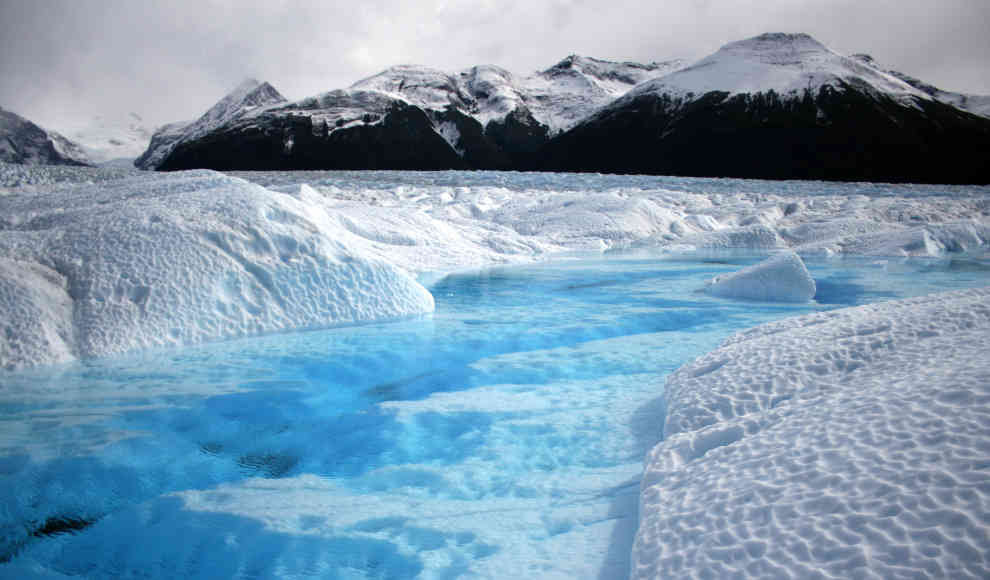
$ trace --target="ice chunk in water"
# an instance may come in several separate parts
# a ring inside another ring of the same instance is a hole
[[[805,302],[814,298],[816,290],[815,282],[800,257],[792,252],[786,252],[772,257],[764,261],[736,272],[715,277],[710,283],[707,289],[712,294],[720,297],[763,301],[784,302]]]

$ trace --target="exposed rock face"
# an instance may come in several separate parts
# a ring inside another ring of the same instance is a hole
[[[453,75],[425,67],[401,64],[345,88],[286,104],[275,91],[243,114],[239,98],[228,97],[195,123],[167,125],[156,133],[147,152],[135,163],[140,167],[166,170],[207,167],[217,169],[323,169],[335,168],[454,169],[539,169],[539,150],[552,137],[628,90],[637,82],[677,67],[680,61],[657,64],[616,63],[572,56],[551,68],[521,79],[498,67],[481,65]],[[410,109],[416,109],[422,114],[413,123]],[[412,133],[399,135],[399,126],[409,127]],[[421,118],[427,119],[431,135],[426,132]]]
[[[285,98],[267,82],[263,83],[253,79],[248,79],[219,101],[196,121],[171,123],[161,127],[152,135],[150,144],[147,150],[135,160],[134,165],[143,169],[158,169],[178,144],[191,142],[223,128],[229,123],[260,113],[266,107],[285,102]]]
[[[663,94],[643,95],[603,112],[550,143],[545,149],[546,167],[557,170],[780,179],[812,179],[899,182],[990,183],[990,122],[935,100],[918,100],[912,108],[883,95],[873,95],[847,83],[806,92],[798,97],[786,98],[773,92],[731,95],[725,92],[710,92],[689,101]]]
[[[981,98],[944,92],[907,76],[881,68],[868,57],[839,55],[806,34],[772,33],[732,43],[688,67],[681,60],[641,65],[571,56],[545,70],[523,78],[495,66],[479,66],[454,74],[412,65],[395,66],[351,86],[287,104],[270,85],[257,83],[235,92],[194,124],[162,128],[138,166],[166,169],[500,169],[582,171],[755,178],[990,183],[990,119],[977,115]]]
[[[770,34],[731,44],[690,67],[639,86],[545,146],[545,168],[554,170],[739,177],[748,178],[985,183],[990,180],[990,121],[954,107],[862,60],[840,56],[806,35]]]
[[[166,170],[206,167],[222,170],[253,169],[263,170],[324,169],[463,169],[469,167],[434,130],[431,121],[421,109],[395,101],[380,118],[369,114],[364,120],[335,130],[316,117],[277,111],[270,112],[250,123],[235,123],[193,141],[178,144],[159,169]]]
[[[37,165],[41,164],[60,165],[87,165],[91,163],[78,145],[53,131],[48,131],[18,115],[0,108],[0,161],[11,163]]]
[[[854,54],[851,58],[857,59],[875,68],[880,69],[938,100],[980,116],[990,118],[990,95],[980,95],[966,94],[943,90],[904,73],[882,67],[869,55],[863,54]]]

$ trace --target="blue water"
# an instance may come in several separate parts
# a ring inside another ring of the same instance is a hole
[[[753,262],[758,256],[667,257],[644,254],[618,254],[452,275],[431,284],[438,311],[429,317],[390,323],[279,335],[0,375],[0,578],[66,574],[87,577],[330,578],[616,578],[625,575],[635,526],[639,471],[646,453],[663,430],[663,376],[716,345],[730,333],[764,322],[806,312],[989,283],[990,267],[968,260],[841,260],[808,263],[820,290],[814,304],[782,305],[717,299],[699,291],[706,279]]]

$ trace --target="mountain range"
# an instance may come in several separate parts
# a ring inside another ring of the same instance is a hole
[[[80,146],[54,131],[49,131],[14,113],[0,108],[0,162],[20,164],[77,165],[87,165],[90,161]]]
[[[770,33],[728,44],[698,62],[675,60],[645,64],[608,61],[572,55],[544,70],[523,77],[489,64],[451,73],[415,65],[394,66],[348,87],[289,102],[267,82],[247,80],[196,120],[168,124],[158,129],[134,164],[145,169],[291,170],[296,169],[509,169],[770,178],[967,183],[990,183],[990,97],[952,93],[881,65],[867,55],[842,56],[806,34]]]

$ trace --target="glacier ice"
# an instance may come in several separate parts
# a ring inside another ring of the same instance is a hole
[[[433,311],[433,297],[407,272],[366,253],[329,208],[213,172],[201,171],[151,178],[139,177],[43,194],[8,196],[3,202],[13,223],[0,234],[0,249],[6,257],[0,263],[3,322],[7,342],[3,351],[3,366],[12,367],[121,353],[132,349],[196,343],[252,334],[320,327],[421,314]]]
[[[972,290],[783,320],[743,332],[670,376],[665,402],[639,407],[661,393],[653,355],[681,348],[679,362],[715,346],[717,329],[675,335],[653,317],[657,289],[675,285],[687,294],[703,280],[684,277],[635,278],[634,289],[643,301],[628,311],[627,336],[613,335],[615,308],[598,308],[595,333],[577,321],[560,332],[577,341],[542,349],[534,332],[505,331],[506,352],[490,351],[470,363],[471,380],[510,377],[467,385],[467,375],[428,369],[408,381],[462,381],[461,388],[387,399],[396,382],[377,386],[384,398],[341,427],[303,399],[346,400],[347,392],[296,392],[297,384],[196,385],[144,367],[113,403],[128,408],[106,433],[92,427],[102,392],[71,384],[72,370],[36,385],[28,378],[8,386],[8,398],[70,395],[62,443],[88,458],[32,464],[28,457],[56,414],[45,408],[9,438],[21,446],[0,464],[23,481],[45,481],[44,489],[7,503],[15,541],[49,527],[90,526],[33,542],[1,570],[25,578],[57,571],[154,570],[165,576],[209,569],[214,575],[373,567],[401,576],[462,573],[488,577],[524,577],[578,577],[602,565],[601,576],[619,576],[629,554],[595,552],[636,520],[635,498],[642,495],[632,577],[872,575],[986,576],[986,499],[979,453],[986,443],[987,366],[982,352],[990,322],[987,290]],[[3,366],[55,363],[95,354],[416,314],[432,309],[432,297],[414,277],[434,278],[433,291],[458,293],[447,272],[584,251],[639,249],[664,252],[779,254],[749,270],[719,277],[730,296],[759,286],[764,275],[786,293],[815,294],[800,257],[864,255],[877,271],[896,270],[903,256],[958,256],[945,268],[983,270],[989,239],[987,189],[575,175],[410,173],[244,174],[259,184],[213,172],[138,174],[107,170],[26,169],[0,165],[0,351]],[[312,443],[346,435],[359,439],[392,435],[404,443],[394,464],[364,458],[366,472],[352,481],[314,475],[336,456]],[[261,374],[294,355],[308,333],[264,337],[237,359]],[[745,305],[695,292],[690,301],[773,315],[824,308],[815,304]],[[612,279],[598,271],[558,291],[564,301]],[[673,305],[669,316],[707,328],[711,309]],[[640,459],[662,430],[667,439],[650,452],[641,490],[636,485]],[[386,342],[384,361],[417,358],[398,342]],[[441,461],[473,445],[480,449],[466,468]],[[208,400],[187,410],[163,402],[185,396]],[[500,471],[496,459],[512,455],[517,472]],[[474,313],[455,313],[458,326],[472,327]],[[334,359],[324,342],[311,355]],[[191,532],[187,543],[158,541]],[[532,328],[540,318],[512,313]],[[128,462],[157,465],[149,475]],[[134,437],[144,428],[163,437]],[[381,326],[365,333],[383,341]]]
[[[893,576],[983,578],[990,572],[986,551],[987,488],[984,452],[990,433],[986,415],[990,392],[990,363],[982,352],[990,329],[990,288],[938,294],[786,319],[739,333],[714,350],[667,377],[665,396],[668,406],[664,439],[648,455],[641,487],[640,525],[633,552],[632,578],[700,577],[702,570],[716,577],[889,577]]]
[[[5,301],[2,308],[23,313],[52,306],[39,317],[49,323],[44,331],[15,331],[28,314],[4,318],[13,338],[4,349],[5,366],[36,365],[149,347],[186,344],[245,335],[396,317],[430,310],[430,298],[409,276],[436,279],[444,273],[498,263],[531,261],[566,252],[655,248],[671,252],[792,251],[801,256],[869,255],[879,257],[985,255],[990,244],[990,221],[986,219],[985,187],[931,187],[811,183],[794,192],[795,184],[673,178],[497,173],[244,173],[265,187],[213,172],[149,174],[112,169],[30,168],[0,164],[0,254],[5,260],[4,291],[22,297]],[[730,293],[729,277],[712,290]]]
[[[729,274],[721,275],[711,280],[706,289],[712,294],[721,297],[764,301],[805,302],[814,298],[816,290],[815,282],[801,258],[793,252],[788,251],[774,256],[760,263]]]

